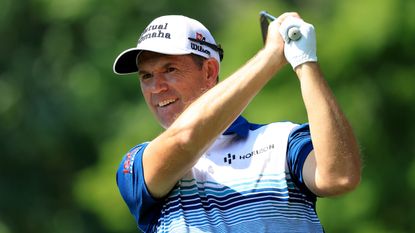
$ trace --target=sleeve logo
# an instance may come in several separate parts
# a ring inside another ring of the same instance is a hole
[[[131,150],[127,153],[126,158],[123,165],[123,173],[128,173],[132,174],[133,172],[133,166],[135,158],[135,157],[137,153],[142,147],[143,146],[139,146]]]

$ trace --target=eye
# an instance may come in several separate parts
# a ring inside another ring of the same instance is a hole
[[[175,67],[171,66],[169,66],[168,68],[167,66],[166,72],[169,73],[173,72],[177,70]]]
[[[150,78],[153,76],[149,73],[142,73],[139,75],[141,80],[145,80]]]

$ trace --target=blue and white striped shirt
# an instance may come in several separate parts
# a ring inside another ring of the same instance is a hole
[[[309,191],[303,182],[302,173],[303,164],[309,152],[313,149],[307,124],[301,126],[288,122],[282,122],[265,125],[250,124],[240,116],[223,135],[219,136],[212,146],[204,153],[197,163],[176,185],[165,199],[159,200],[152,198],[147,189],[144,181],[142,163],[142,155],[147,143],[141,144],[130,150],[123,160],[117,172],[117,183],[121,193],[131,212],[134,216],[140,229],[145,232],[324,232],[315,211],[316,196]]]

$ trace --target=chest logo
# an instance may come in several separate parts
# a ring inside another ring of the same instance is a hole
[[[274,144],[270,144],[270,145],[265,146],[258,149],[255,149],[247,153],[243,153],[239,155],[229,153],[223,158],[225,164],[232,164],[233,160],[235,162],[239,160],[244,160],[253,158],[253,157],[264,153],[274,149],[275,148]]]

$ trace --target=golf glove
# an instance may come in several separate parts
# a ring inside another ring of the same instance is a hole
[[[301,19],[294,17],[287,17],[282,23],[279,29],[279,31],[285,43],[284,48],[284,54],[287,60],[291,65],[294,70],[297,66],[307,62],[317,62],[316,49],[316,38],[315,31],[313,25],[309,24],[305,22]],[[289,34],[289,30],[293,27],[297,27],[301,33],[301,37],[297,40],[290,39]]]

